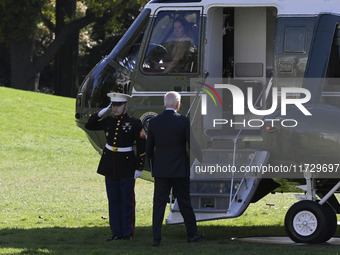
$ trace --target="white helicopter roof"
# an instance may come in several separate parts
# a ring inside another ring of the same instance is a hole
[[[204,14],[206,14],[209,8],[216,7],[276,7],[278,15],[316,15],[322,13],[327,13],[340,14],[340,0],[257,0],[259,1],[251,0],[200,0],[188,0],[184,1],[164,0],[151,0],[145,7],[154,10],[163,7],[190,7],[188,6],[197,7],[204,7]]]

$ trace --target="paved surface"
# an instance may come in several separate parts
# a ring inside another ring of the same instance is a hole
[[[233,241],[250,242],[262,243],[275,244],[281,244],[300,245],[314,245],[316,244],[311,244],[297,243],[293,242],[289,237],[285,236],[259,236],[255,237],[238,237],[232,238]],[[340,245],[340,238],[338,237],[333,237],[328,241],[324,243],[317,245]]]

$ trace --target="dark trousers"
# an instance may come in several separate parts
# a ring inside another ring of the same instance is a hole
[[[109,214],[109,221],[113,236],[126,237],[132,236],[134,232],[135,224],[135,199],[134,186],[135,182],[134,178],[124,179],[117,180],[109,178],[105,178],[106,188],[108,198]]]
[[[196,219],[191,205],[190,194],[190,181],[189,177],[181,178],[161,178],[155,177],[154,188],[153,213],[153,238],[160,240],[161,238],[161,233],[162,223],[164,218],[164,214],[166,205],[169,200],[169,195],[172,186],[173,188],[173,192],[177,199],[182,217],[183,217],[188,237],[193,236],[197,231]]]

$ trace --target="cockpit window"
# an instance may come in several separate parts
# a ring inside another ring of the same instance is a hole
[[[199,11],[163,11],[158,13],[144,59],[142,68],[144,72],[152,74],[153,73],[197,73],[198,69],[198,50],[200,15]]]
[[[131,29],[133,32],[126,41],[127,42],[123,42],[122,46],[117,54],[115,58],[115,62],[116,62],[120,65],[132,73],[135,67],[138,54],[142,41],[146,27],[148,23],[150,10],[148,9],[138,17],[134,25],[138,26],[135,30]],[[122,40],[126,39],[123,36]]]

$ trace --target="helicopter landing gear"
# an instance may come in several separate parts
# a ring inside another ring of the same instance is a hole
[[[294,242],[301,243],[320,243],[328,241],[334,234],[337,226],[337,221],[335,212],[332,207],[327,204],[321,205],[315,201],[310,201],[306,200],[295,203],[288,211],[285,218],[285,228],[288,235]]]
[[[313,187],[314,180],[309,176],[305,176],[307,184],[305,186],[301,186],[306,192],[306,196],[296,196],[303,200],[296,203],[288,210],[285,219],[285,229],[288,235],[294,242],[301,243],[320,243],[328,241],[335,233],[337,225],[337,220],[336,213],[332,206],[327,203],[327,199],[340,187],[340,181],[319,201],[316,201],[315,190]]]

